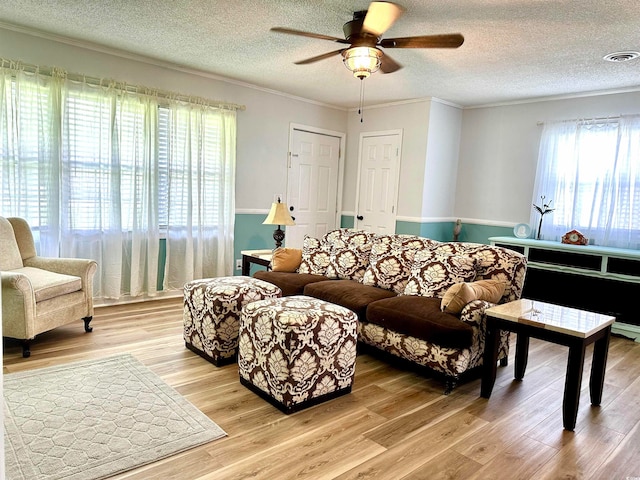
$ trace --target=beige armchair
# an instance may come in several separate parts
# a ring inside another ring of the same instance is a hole
[[[39,334],[83,318],[86,333],[93,331],[89,325],[93,315],[93,277],[97,268],[96,262],[92,260],[68,258],[45,258],[37,255],[31,230],[25,219],[0,217],[0,270],[2,286],[2,336],[23,340],[23,357],[30,357],[30,342]]]

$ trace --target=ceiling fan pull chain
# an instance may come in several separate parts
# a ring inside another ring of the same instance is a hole
[[[360,78],[361,83],[360,92],[360,103],[358,112],[360,116],[360,122],[363,123],[363,115],[364,87],[364,78]]]

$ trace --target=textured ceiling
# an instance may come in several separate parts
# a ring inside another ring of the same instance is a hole
[[[466,39],[459,49],[389,49],[385,51],[405,68],[391,74],[376,73],[365,81],[365,103],[370,105],[432,96],[464,106],[482,105],[551,96],[612,90],[640,90],[640,58],[624,63],[604,62],[601,57],[611,52],[625,50],[640,51],[640,9],[636,0],[397,0],[407,11],[383,36],[387,38],[460,32]],[[298,66],[292,62],[341,48],[338,44],[328,41],[269,32],[270,27],[277,26],[309,31],[343,38],[342,25],[352,19],[353,11],[367,9],[367,0],[174,0],[3,0],[0,4],[0,26],[9,24],[125,51],[336,106],[352,107],[358,104],[360,85],[336,56],[313,64]]]

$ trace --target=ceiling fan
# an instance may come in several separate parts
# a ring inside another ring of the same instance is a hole
[[[404,8],[391,2],[373,1],[367,10],[354,12],[352,20],[344,24],[343,28],[345,39],[341,38],[282,27],[273,27],[270,31],[327,40],[350,46],[298,61],[294,63],[298,65],[310,64],[339,54],[343,55],[343,61],[347,68],[352,71],[355,77],[363,79],[379,69],[383,73],[392,73],[403,67],[379,48],[459,48],[464,41],[464,37],[459,33],[382,39],[383,33],[405,12]]]

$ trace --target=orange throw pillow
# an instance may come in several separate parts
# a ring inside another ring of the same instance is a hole
[[[504,283],[494,280],[480,280],[474,282],[453,284],[446,292],[441,302],[441,310],[447,313],[456,314],[460,314],[466,304],[474,300],[482,300],[494,303],[498,303],[504,293],[506,287]]]
[[[300,249],[280,247],[273,252],[271,263],[271,270],[277,272],[295,272],[299,266],[302,260],[302,250]]]

